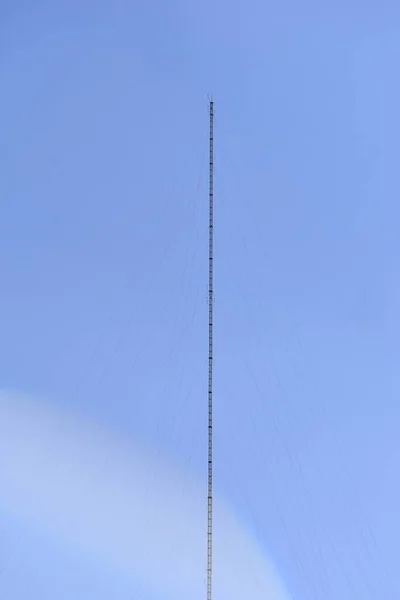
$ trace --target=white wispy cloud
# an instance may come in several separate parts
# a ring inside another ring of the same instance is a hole
[[[175,466],[118,436],[78,417],[53,409],[26,397],[0,392],[0,502],[4,509],[28,519],[63,541],[141,579],[160,596],[196,600],[204,597],[205,581],[205,528],[206,506],[203,486]],[[234,517],[220,501],[215,502],[214,588],[216,597],[241,600],[245,597],[254,600],[287,600],[288,596],[275,570],[246,531],[242,529]]]

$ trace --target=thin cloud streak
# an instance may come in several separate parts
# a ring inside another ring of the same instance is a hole
[[[104,561],[115,568],[140,579],[161,597],[201,599],[204,595],[205,579],[205,526],[206,506],[203,486],[171,464],[166,465],[160,458],[83,419],[50,408],[28,398],[0,392],[0,504],[7,510],[36,524],[62,541]],[[262,554],[252,538],[244,531],[222,503],[215,501],[215,597],[228,597],[233,600],[249,596],[253,600],[287,600],[288,596],[273,567]]]

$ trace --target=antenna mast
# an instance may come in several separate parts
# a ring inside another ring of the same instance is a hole
[[[213,443],[212,428],[213,406],[212,398],[213,390],[213,173],[214,169],[213,146],[213,125],[214,119],[213,100],[210,100],[209,110],[210,122],[209,157],[209,353],[208,360],[209,364],[208,369],[208,515],[207,538],[207,600],[212,600],[212,513],[213,505],[212,490],[213,468]]]

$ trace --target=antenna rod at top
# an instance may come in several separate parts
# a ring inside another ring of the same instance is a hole
[[[209,299],[209,352],[208,359],[209,363],[208,370],[208,514],[207,537],[207,600],[212,600],[212,528],[213,506],[212,486],[213,480],[213,438],[212,431],[213,409],[213,199],[213,174],[214,168],[213,145],[214,104],[211,98],[209,105],[210,128],[209,149]]]

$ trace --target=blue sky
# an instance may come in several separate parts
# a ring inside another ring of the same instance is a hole
[[[0,55],[3,90],[1,106],[0,251],[1,292],[0,387],[38,397],[146,445],[193,476],[204,481],[207,367],[207,175],[208,93],[215,97],[216,280],[215,285],[215,488],[274,563],[293,598],[395,598],[400,590],[397,557],[399,487],[395,477],[400,451],[397,433],[399,381],[397,369],[399,355],[398,204],[399,87],[396,78],[400,52],[398,6],[393,2],[302,3],[282,2],[210,3],[2,2],[0,9]],[[12,600],[24,597],[99,597],[99,592],[124,598],[147,594],[111,566],[83,556],[29,523],[9,515],[5,506],[0,521],[1,593]]]

